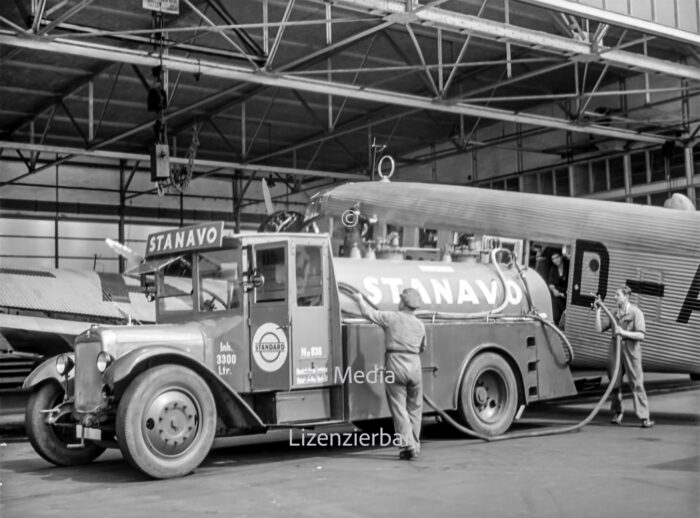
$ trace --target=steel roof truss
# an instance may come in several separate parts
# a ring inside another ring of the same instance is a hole
[[[600,61],[615,66],[665,74],[700,81],[700,68],[692,67],[669,61],[618,50],[606,49],[602,52],[594,52],[589,43],[535,30],[437,8],[425,8],[411,11],[411,17],[417,23],[459,32],[472,33],[481,37],[498,41],[508,42],[530,48],[534,48],[562,54],[580,60]],[[397,13],[405,13],[406,4],[398,0],[334,0],[334,4],[389,19]]]

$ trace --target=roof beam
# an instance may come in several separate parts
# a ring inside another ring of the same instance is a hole
[[[700,34],[690,32],[643,19],[598,8],[567,0],[516,0],[520,2],[577,16],[621,27],[664,38],[669,39],[696,46],[700,46]]]
[[[544,32],[437,8],[426,7],[407,12],[405,2],[398,0],[333,0],[334,5],[366,12],[387,19],[401,15],[412,23],[423,24],[459,32],[471,33],[484,38],[508,42],[530,48],[534,48],[557,53],[561,53],[574,59],[599,62],[622,68],[629,68],[700,81],[700,68],[629,52],[599,46],[594,50],[591,44]]]
[[[362,181],[368,178],[364,175],[348,173],[341,173],[333,171],[311,170],[289,167],[210,160],[195,158],[194,163],[198,169],[221,168],[233,170],[272,173],[284,175],[319,177],[353,181]],[[151,160],[148,154],[141,154],[122,152],[86,149],[8,141],[0,141],[0,149],[15,149],[19,154],[23,150],[56,154],[97,157],[101,158],[131,160],[147,162]],[[170,163],[186,165],[190,160],[186,157],[170,157]],[[19,178],[0,183],[0,187],[12,183]]]
[[[210,76],[237,81],[351,98],[360,100],[443,112],[455,115],[464,115],[531,125],[549,127],[568,131],[600,135],[615,138],[653,143],[664,143],[667,138],[651,134],[591,124],[586,124],[553,117],[473,105],[462,102],[442,101],[427,97],[385,90],[292,76],[287,74],[258,71],[231,64],[204,61],[174,56],[162,56],[162,64],[170,70],[177,70],[192,74],[201,72],[202,76]],[[21,38],[0,29],[0,44],[51,52],[153,67],[161,63],[161,59],[151,52],[56,39],[51,42],[39,39]],[[700,69],[696,70],[700,81]]]

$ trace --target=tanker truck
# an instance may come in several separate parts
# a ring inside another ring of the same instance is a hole
[[[402,288],[415,287],[424,301],[419,316],[425,322],[427,347],[422,356],[424,391],[441,408],[455,413],[471,430],[490,437],[503,434],[529,403],[576,394],[568,364],[572,356],[548,319],[552,307],[546,283],[533,271],[519,271],[494,250],[490,262],[469,264],[395,260],[373,260],[332,257],[329,236],[309,233],[235,234],[216,221],[149,235],[145,260],[134,272],[156,305],[156,325],[94,326],[76,337],[74,351],[46,360],[27,379],[24,386],[31,390],[25,419],[30,442],[40,456],[59,467],[91,463],[107,448],[118,448],[129,463],[152,478],[172,478],[190,473],[205,459],[216,437],[261,433],[278,428],[311,429],[337,423],[360,423],[364,430],[390,416],[383,390],[388,374],[384,369],[383,330],[362,318],[351,294],[358,291],[379,310],[396,310]]]

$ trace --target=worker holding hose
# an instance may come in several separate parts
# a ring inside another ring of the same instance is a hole
[[[421,299],[417,290],[409,287],[401,293],[398,311],[379,311],[369,306],[360,292],[353,294],[363,316],[384,329],[386,353],[385,365],[386,371],[385,386],[388,404],[393,420],[395,431],[400,437],[400,446],[399,459],[410,460],[416,457],[420,450],[420,436],[422,413],[422,369],[419,354],[425,350],[425,326],[413,313],[420,307]],[[392,377],[394,382],[388,382]]]
[[[642,359],[641,343],[645,334],[645,322],[643,313],[639,308],[628,301],[631,291],[629,287],[625,286],[616,290],[615,297],[617,308],[614,314],[614,323],[607,317],[602,317],[600,301],[596,299],[595,329],[601,333],[613,327],[613,340],[610,350],[610,365],[608,375],[612,377],[611,371],[616,360],[614,356],[616,335],[621,337],[621,345],[620,349],[622,367],[618,372],[616,379],[610,379],[610,383],[614,386],[614,391],[611,404],[613,415],[611,422],[615,424],[621,424],[623,416],[622,395],[622,377],[626,371],[628,379],[632,391],[634,410],[643,428],[651,428],[654,423],[650,418],[648,401],[643,382]]]

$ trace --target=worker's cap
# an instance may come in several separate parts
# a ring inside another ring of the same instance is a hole
[[[412,288],[408,288],[403,290],[400,296],[401,299],[406,306],[412,309],[418,309],[421,305],[421,298],[419,293],[416,289]]]

